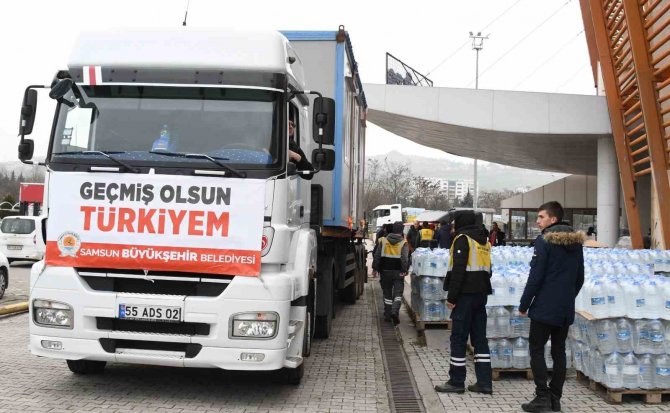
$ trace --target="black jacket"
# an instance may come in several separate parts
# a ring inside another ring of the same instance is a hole
[[[413,225],[411,225],[409,230],[407,234],[406,239],[409,243],[412,249],[414,249],[418,247],[419,230]]]
[[[567,223],[557,223],[545,229],[541,235],[537,237],[534,243],[534,254],[530,264],[530,274],[519,305],[519,311],[525,312],[529,310],[529,317],[533,320],[555,326],[571,325],[574,321],[575,299],[584,283],[584,272],[583,243],[585,238],[583,232],[576,232]]]
[[[312,165],[308,160],[304,152],[297,144],[293,139],[289,139],[289,149],[294,152],[301,156],[301,160],[295,164],[298,171],[313,171],[314,169]],[[300,175],[303,179],[311,180],[313,177],[313,173],[308,175]]]
[[[469,246],[467,237],[458,237],[453,243],[453,268],[447,274],[443,288],[448,292],[447,301],[456,305],[461,295],[465,293],[484,293],[488,295],[492,293],[492,289],[490,280],[491,276],[491,272],[481,271],[466,271],[468,257],[469,255]],[[480,244],[485,245],[488,241],[484,230],[481,225],[476,225],[473,211],[457,211],[454,216],[456,235],[465,234]]]
[[[382,249],[381,240],[385,238],[393,245],[403,241],[403,235],[391,233],[385,237],[380,238],[377,242],[377,246],[373,254],[373,261],[372,266],[375,271],[398,271],[402,273],[406,273],[409,266],[409,247],[406,241],[401,249],[401,254],[400,258],[396,258],[382,257]]]
[[[451,233],[451,229],[450,225],[441,225],[436,233],[435,238],[437,241],[439,248],[446,248],[446,249],[450,248],[453,240]]]
[[[492,243],[492,246],[506,246],[505,235],[504,231],[498,230],[495,235],[496,235],[495,239],[495,243]],[[488,236],[490,240],[490,235],[494,232],[490,232]]]

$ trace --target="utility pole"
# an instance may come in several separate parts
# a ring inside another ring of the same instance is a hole
[[[484,40],[488,39],[488,35],[482,36],[480,31],[475,36],[472,32],[469,32],[470,37],[472,40],[472,49],[476,51],[476,68],[475,89],[478,89],[479,61],[479,53],[483,48]],[[477,165],[478,161],[475,157],[474,162],[474,184],[473,205],[473,209],[476,209],[478,206],[478,182],[477,171],[478,167]]]

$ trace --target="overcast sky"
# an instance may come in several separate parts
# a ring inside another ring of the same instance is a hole
[[[349,31],[362,80],[369,83],[385,83],[385,53],[389,52],[432,79],[440,87],[474,87],[475,67],[475,52],[471,50],[468,31],[490,34],[480,55],[480,88],[583,94],[595,94],[578,0],[520,0],[358,1],[316,2],[312,0],[271,1],[249,0],[241,1],[191,0],[187,25],[197,27],[223,27],[289,30],[336,30],[341,23]],[[80,31],[113,27],[161,27],[181,25],[187,0],[116,0],[112,1],[72,0],[65,2],[21,0],[2,2],[0,33],[0,54],[4,63],[0,66],[3,95],[0,101],[0,161],[15,160],[20,106],[25,87],[31,84],[49,84],[55,72],[65,67],[73,42]],[[385,153],[392,149],[407,153],[454,159],[440,151],[420,146],[369,124],[367,151],[369,155]],[[38,148],[35,153],[45,153],[52,115],[42,106],[33,136]]]

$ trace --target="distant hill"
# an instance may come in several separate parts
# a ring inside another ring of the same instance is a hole
[[[481,161],[478,166],[478,177],[479,189],[487,191],[507,189],[512,190],[523,187],[535,188],[567,176],[563,174],[538,171],[511,167],[493,163],[482,164]],[[382,161],[386,159],[398,163],[407,163],[414,175],[430,178],[437,178],[473,181],[473,167],[472,162],[464,162],[402,154],[396,151],[392,151],[387,154],[372,156],[370,158]]]

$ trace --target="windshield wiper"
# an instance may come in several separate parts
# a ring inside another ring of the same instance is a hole
[[[109,154],[116,153],[114,154],[126,153],[122,151],[112,151],[108,152],[100,151],[71,151],[69,152],[62,152],[52,154],[54,155],[90,155],[94,154],[98,155],[102,155],[106,157],[116,163],[122,166],[128,170],[134,173],[140,173],[140,170],[114,157]]]
[[[163,151],[149,151],[149,153],[168,156],[188,158],[197,159],[206,159],[218,165],[235,176],[242,178],[246,178],[246,172],[238,171],[222,162],[219,160],[228,160],[228,158],[212,157],[208,155],[204,154],[196,153],[186,153]]]

